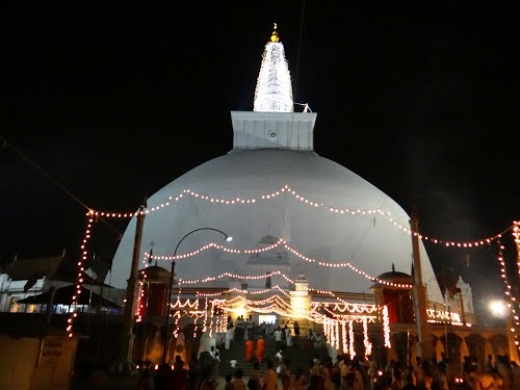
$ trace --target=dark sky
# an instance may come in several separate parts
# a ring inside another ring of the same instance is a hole
[[[229,151],[233,145],[229,110],[251,110],[262,51],[270,33],[272,22],[278,22],[295,85],[295,101],[309,104],[318,115],[315,131],[315,151],[345,166],[385,191],[407,210],[416,202],[424,234],[455,240],[475,239],[499,232],[520,216],[520,166],[518,150],[518,39],[514,10],[497,3],[480,8],[457,1],[434,2],[428,7],[410,4],[399,6],[389,1],[336,4],[307,0],[305,9],[299,62],[301,1],[269,2],[172,2],[167,8],[116,6],[91,7],[38,5],[11,13],[5,22],[9,33],[3,37],[2,124],[1,134],[87,204],[98,209],[134,209],[146,193],[151,193],[200,163]],[[73,252],[82,236],[84,209],[9,148],[0,149],[0,257],[59,254],[64,246]],[[431,248],[435,268],[448,267],[448,279],[459,273],[476,282],[482,274],[500,281],[492,250],[468,251]],[[111,252],[104,246],[114,246],[117,235],[107,228],[99,251]],[[508,261],[513,265],[515,252],[510,251]],[[472,260],[469,269],[465,260],[469,253]]]

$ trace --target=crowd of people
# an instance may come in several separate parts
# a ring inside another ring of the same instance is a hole
[[[183,362],[178,356],[172,368],[169,364],[161,365],[158,370],[144,369],[141,373],[138,388],[142,390],[171,390],[216,390],[220,388],[227,390],[417,390],[520,390],[520,367],[508,360],[507,356],[498,356],[495,360],[490,356],[485,364],[480,366],[475,358],[466,357],[462,372],[459,377],[450,372],[449,360],[444,357],[438,362],[424,361],[418,357],[414,364],[408,365],[392,360],[384,367],[380,368],[375,361],[357,357],[341,356],[334,363],[331,358],[321,361],[317,358],[313,359],[306,370],[299,367],[292,371],[291,362],[280,354],[273,359],[267,359],[266,369],[261,372],[259,361],[253,361],[250,377],[245,378],[242,369],[238,368],[227,374],[225,384],[219,385],[218,378],[212,370],[209,361],[204,361],[204,355],[199,360],[194,353],[188,365],[189,369],[185,371]]]
[[[454,368],[443,353],[439,361],[424,361],[418,356],[414,362],[406,363],[390,360],[386,366],[380,368],[375,359],[365,359],[364,357],[334,356],[324,359],[316,356],[306,368],[291,366],[291,362],[283,356],[285,349],[292,346],[292,331],[286,324],[282,327],[277,324],[262,324],[255,326],[250,316],[247,320],[239,317],[234,325],[229,317],[225,346],[228,350],[231,340],[242,342],[245,347],[245,359],[252,369],[249,377],[245,377],[242,369],[237,366],[238,362],[235,358],[229,361],[231,372],[226,372],[224,384],[219,385],[220,371],[220,354],[218,348],[212,346],[209,351],[202,352],[199,357],[193,353],[188,365],[188,370],[184,370],[184,364],[178,355],[173,366],[163,364],[154,374],[151,369],[142,371],[139,390],[164,389],[193,390],[214,390],[222,388],[228,390],[437,390],[520,390],[520,368],[505,356],[497,356],[495,360],[490,355],[484,365],[479,365],[476,358],[466,356],[462,372],[454,372]],[[310,331],[307,338],[307,344],[315,346],[326,345],[322,336]],[[268,336],[275,340],[277,352],[272,356],[265,356],[265,340]],[[300,336],[300,330],[298,324],[294,322],[292,329],[296,338]],[[264,370],[259,369],[265,360],[266,365]]]

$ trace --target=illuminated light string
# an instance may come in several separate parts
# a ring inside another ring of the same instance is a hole
[[[346,327],[346,323],[345,321],[341,321],[342,335],[342,353],[345,354],[346,354],[348,350],[347,333]]]
[[[355,347],[355,343],[353,325],[353,321],[349,321],[349,349],[350,359],[352,360],[355,358],[356,354]]]
[[[257,254],[267,252],[285,244],[285,240],[281,239],[275,243],[269,246],[262,248],[248,249],[242,250],[229,248],[212,242],[202,246],[196,250],[182,254],[173,256],[159,255],[150,254],[149,252],[145,252],[144,255],[145,259],[149,259],[159,261],[177,261],[185,259],[196,256],[212,248],[228,253],[235,254]]]
[[[334,334],[332,331],[332,321],[328,319],[325,319],[323,323],[323,328],[326,341],[329,341],[331,346],[334,347],[336,342]]]
[[[179,320],[179,318],[176,318],[175,324],[175,328],[173,332],[173,335],[176,340],[178,336],[180,331]],[[182,284],[183,280],[181,279],[179,279],[179,286],[177,298],[177,302],[180,302],[180,298],[182,290]],[[198,308],[198,300],[196,300],[197,306]],[[164,331],[168,332],[168,328]]]
[[[209,326],[210,332],[209,330],[209,335],[210,339],[212,337],[214,322],[214,304],[213,299],[210,303],[210,321]]]
[[[378,215],[382,216],[394,226],[408,234],[413,234],[424,240],[434,244],[439,244],[448,247],[467,248],[480,247],[489,244],[497,239],[502,234],[510,229],[510,227],[503,232],[477,240],[467,241],[445,240],[439,239],[413,231],[407,226],[396,221],[389,212],[381,209],[371,209],[343,208],[325,205],[324,203],[314,201],[298,193],[286,184],[280,188],[274,191],[262,194],[257,197],[244,199],[239,197],[223,198],[219,198],[203,194],[187,189],[182,190],[177,196],[169,196],[167,200],[142,212],[147,214],[157,212],[178,202],[185,198],[186,195],[196,199],[204,200],[214,204],[231,205],[249,205],[256,204],[260,201],[268,201],[276,198],[283,194],[289,194],[301,202],[313,208],[322,208],[334,214],[352,216],[369,216]],[[116,212],[91,210],[90,213],[107,218],[127,219],[136,216],[138,212]]]
[[[87,245],[91,237],[92,231],[92,226],[94,222],[94,214],[91,210],[91,212],[87,213],[87,222],[86,227],[83,239],[80,248],[81,256],[77,263],[78,272],[76,282],[76,291],[72,298],[71,306],[73,307],[73,312],[71,316],[67,319],[67,325],[66,330],[68,334],[68,337],[72,338],[74,335],[73,330],[74,320],[78,317],[77,308],[79,299],[84,280],[85,264],[87,260],[88,256],[88,252]]]
[[[339,314],[332,311],[326,307],[324,307],[323,310],[331,315],[334,319],[347,320],[349,320],[347,321],[353,320],[357,322],[362,322],[362,319],[367,317],[367,315],[358,314]],[[311,306],[311,310],[316,310],[314,311],[319,312],[319,307],[315,308]],[[376,316],[370,316],[371,320],[375,321]]]
[[[192,301],[188,299],[183,303],[179,300],[181,299],[176,299],[178,300],[174,303],[171,303],[170,305],[171,309],[186,309],[184,308],[192,309],[196,309],[198,306],[199,305],[198,300],[194,299],[192,303]]]
[[[234,279],[249,280],[260,280],[279,275],[290,283],[295,285],[295,281],[280,271],[273,271],[267,274],[257,275],[245,275],[235,274],[228,272],[221,273],[220,275],[214,276],[210,276],[200,279],[183,280],[182,283],[187,284],[191,284],[208,283],[222,278],[227,277]],[[410,285],[398,284],[388,284],[397,287],[405,287]],[[373,280],[379,281],[375,277]],[[313,291],[310,288],[309,291]]]
[[[520,221],[515,221],[512,233],[517,251],[517,265],[519,280],[520,278]],[[519,314],[515,311],[519,308],[517,304],[513,306],[513,319],[517,330],[520,330],[520,321]],[[519,348],[520,346],[518,340],[516,340],[515,343]],[[515,331],[515,336],[519,337],[518,336]]]
[[[203,327],[202,332],[206,332],[207,328],[208,312],[208,298],[206,298],[205,301],[204,311],[205,313],[203,323]]]
[[[518,314],[516,310],[516,299],[512,291],[512,287],[508,280],[507,275],[507,270],[504,258],[504,248],[500,239],[497,241],[498,247],[498,255],[497,259],[499,263],[501,276],[505,287],[504,294],[508,303],[507,305],[511,311],[511,314],[513,318],[514,325],[518,328],[519,321],[518,318]],[[515,345],[519,348],[519,337],[518,333],[515,328],[509,328],[510,332],[513,334],[514,338]]]
[[[277,244],[273,244],[270,249],[273,249],[277,246],[283,244],[284,248],[297,257],[307,262],[316,264],[322,267],[335,268],[348,268],[363,277],[369,280],[392,287],[409,289],[413,287],[411,284],[397,283],[390,282],[370,275],[364,271],[358,268],[349,262],[327,262],[306,256],[302,254],[291,246],[284,240],[280,239]],[[171,256],[152,255],[146,252],[144,256],[157,260],[175,260],[184,259],[198,255],[202,251],[214,247],[221,250],[216,244],[210,243],[196,250],[183,255]],[[230,276],[231,274],[227,273],[213,279],[207,278],[207,281],[212,281],[224,276]],[[229,250],[230,253],[239,254],[243,253],[238,249],[233,251]],[[191,281],[186,281],[185,279],[184,283],[188,284],[198,283]],[[288,279],[283,274],[279,274],[293,283],[293,281]],[[244,253],[257,253],[250,249],[251,252],[243,252]],[[244,278],[249,278],[254,279],[253,277],[241,277]]]
[[[138,300],[136,308],[135,317],[136,315],[136,322],[138,323],[142,321],[144,308],[145,289],[145,285],[147,277],[146,271],[145,271],[149,264],[145,264],[145,268],[141,271],[141,275],[142,281],[139,282],[139,287]]]
[[[512,233],[517,251],[517,265],[519,279],[520,277],[520,221],[515,221],[513,226]]]
[[[369,314],[375,313],[380,309],[375,305],[369,305],[364,303],[360,304],[356,303],[350,303],[346,302],[342,307],[337,303],[330,303],[312,302],[311,307],[316,308],[324,306],[325,310],[329,310],[333,314],[335,310],[343,313],[347,311],[350,313]],[[327,308],[332,305],[332,312]]]
[[[376,315],[369,316],[371,315],[353,314],[339,314],[332,311],[325,305],[319,303],[316,305],[311,305],[311,312],[319,313],[320,307],[326,312],[334,319],[340,321],[353,321],[361,323],[365,317],[372,323],[376,323]]]
[[[249,295],[260,295],[272,292],[272,291],[277,290],[285,296],[290,297],[290,295],[283,289],[279,285],[272,286],[274,287],[263,289],[265,290],[249,291],[246,293]],[[214,297],[230,293],[242,293],[243,291],[242,289],[234,288],[230,288],[220,292],[210,293],[205,293],[197,292],[197,297]]]
[[[205,278],[201,279],[184,280],[183,283],[188,284],[208,283],[224,277],[228,277],[236,279],[259,280],[278,275],[282,277],[291,284],[295,284],[296,282],[280,271],[274,271],[268,274],[256,275],[242,275],[234,274],[227,272],[221,274],[216,276],[209,276]],[[317,289],[308,288],[309,292],[317,291],[321,293],[327,293],[339,301],[345,304],[349,303],[337,296],[331,291],[315,290]],[[179,292],[177,299],[178,302],[180,299],[180,287]],[[179,283],[180,285],[181,281],[180,279]],[[238,297],[234,298],[238,300]]]
[[[383,322],[384,342],[384,346],[387,348],[391,348],[390,333],[390,329],[389,314],[388,307],[385,305],[383,308]]]
[[[336,347],[337,351],[340,347],[340,322],[338,321],[334,321],[334,330],[336,341],[335,349]]]
[[[366,318],[369,323],[377,323],[376,319],[378,318],[376,316],[360,315],[340,315],[336,314],[335,317],[338,321],[348,321],[346,322],[352,321],[358,323],[362,323],[364,318]]]
[[[261,306],[272,303],[274,301],[283,305],[286,306],[290,307],[290,305],[277,295],[275,295],[265,299],[253,300],[248,299],[241,296],[229,301],[225,301],[227,305],[233,304],[237,302],[245,303],[250,306]]]
[[[356,356],[354,338],[353,323],[355,320],[349,320],[349,335],[347,338],[346,324],[346,320],[334,320],[315,312],[311,312],[307,319],[323,324],[326,337],[334,348],[339,349],[341,339],[344,352],[348,351],[351,356]],[[215,300],[211,302],[211,314],[216,306],[226,312],[232,312],[238,310],[244,310],[248,311],[253,310],[260,313],[269,313],[274,312],[278,314],[287,316],[290,315],[290,305],[282,301],[279,301],[264,308],[252,307],[250,300],[246,300],[246,306],[232,307],[226,307],[226,301],[220,300]],[[368,318],[359,316],[363,324],[363,333],[365,349],[365,355],[370,356],[372,349],[372,345],[369,340],[368,335]],[[224,315],[216,317],[215,331],[225,332],[226,330]],[[207,318],[207,312],[208,306],[206,297],[205,311],[198,315],[190,315],[194,318]],[[191,307],[186,301],[184,304],[176,305],[179,307]],[[277,305],[284,303],[287,309],[282,308]],[[179,318],[182,317],[177,312],[174,317]],[[210,334],[214,328],[210,323]],[[265,304],[268,300],[260,300]],[[341,327],[341,337],[340,334],[340,325]]]
[[[367,359],[371,356],[373,347],[372,344],[369,339],[368,330],[368,321],[367,317],[363,317],[363,329],[364,339],[363,341],[365,349],[365,358],[367,358]]]

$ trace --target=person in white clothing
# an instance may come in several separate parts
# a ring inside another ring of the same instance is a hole
[[[292,345],[292,339],[291,332],[289,328],[286,328],[286,343],[287,347],[291,347]]]
[[[281,332],[280,328],[277,328],[274,333],[274,336],[276,344],[276,347],[279,351],[282,347],[282,330]]]
[[[217,378],[219,375],[220,355],[220,353],[218,349],[214,347],[211,347],[210,352],[209,352],[212,359],[212,374],[213,378]]]
[[[230,349],[230,343],[233,338],[233,329],[231,328],[229,329],[227,329],[225,336],[225,349],[228,350]]]

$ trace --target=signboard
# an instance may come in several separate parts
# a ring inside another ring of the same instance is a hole
[[[67,340],[61,337],[50,337],[43,340],[43,344],[39,363],[38,367],[43,367],[54,366],[58,363],[61,358],[65,353],[66,348]]]

